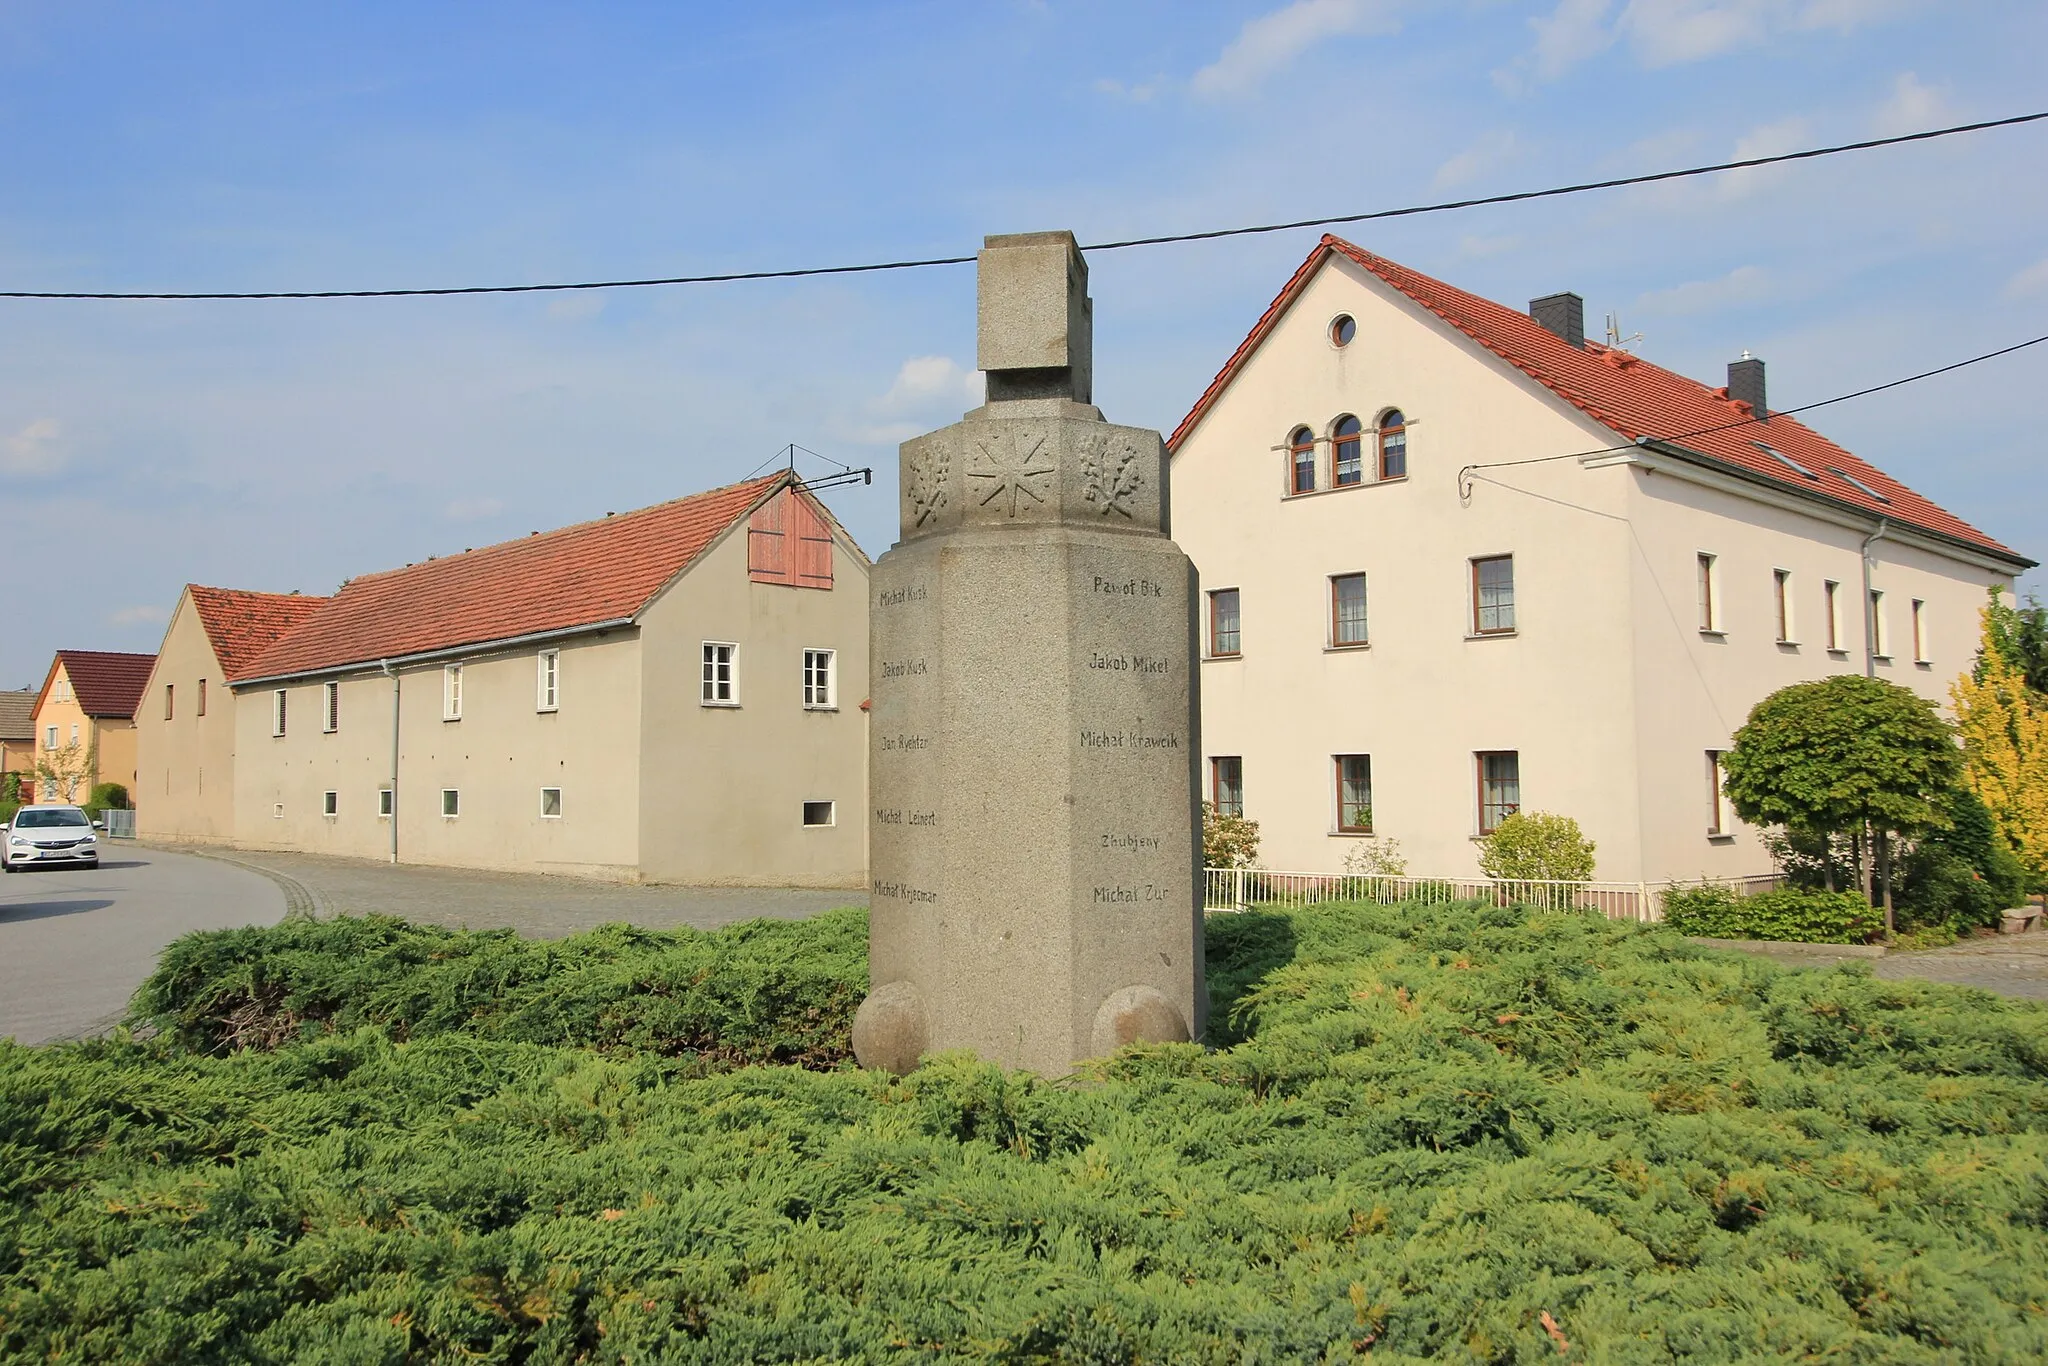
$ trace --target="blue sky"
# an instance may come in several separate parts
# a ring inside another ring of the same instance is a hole
[[[697,5],[0,3],[0,288],[102,290],[398,287],[676,274],[971,252],[983,233],[1070,227],[1085,241],[1371,209],[1703,162],[2048,107],[2048,6],[1879,0],[1303,0],[1295,5],[1149,2]],[[153,650],[183,582],[324,593],[351,576],[736,480],[790,441],[877,472],[876,486],[829,497],[871,555],[894,539],[895,442],[974,403],[972,269],[949,268],[878,276],[538,297],[238,303],[0,302],[0,525],[19,592],[0,621],[0,686],[34,686],[55,647]],[[1789,407],[2048,331],[2048,125],[1696,182],[1362,226],[1350,235],[1373,250],[1509,304],[1565,288],[1586,296],[1589,330],[1616,311],[1645,357],[1712,382],[1744,347],[1768,359],[1773,406]],[[1098,400],[1113,420],[1171,428],[1314,241],[1300,233],[1094,256]],[[2048,347],[1816,416],[1820,428],[2009,545],[2048,559],[2048,468],[2040,459]]]

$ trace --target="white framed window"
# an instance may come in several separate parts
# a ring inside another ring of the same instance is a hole
[[[276,689],[273,693],[272,737],[283,737],[287,732],[287,689]]]
[[[377,813],[380,818],[388,818],[392,816],[394,809],[394,793],[392,788],[385,786],[378,789]]]
[[[59,746],[59,727],[53,724],[46,727],[45,744],[45,750],[56,750]]]
[[[339,681],[329,681],[323,685],[323,700],[322,723],[323,733],[332,734],[338,732],[339,708]]]
[[[1705,754],[1708,783],[1707,826],[1706,832],[1709,838],[1722,837],[1731,834],[1727,801],[1724,792],[1725,775],[1723,764],[1725,751],[1707,750]]]
[[[441,813],[444,818],[452,819],[458,817],[460,813],[460,795],[458,789],[441,789]]]
[[[701,704],[707,706],[737,706],[736,667],[737,646],[732,643],[706,641],[702,643]]]
[[[1719,634],[1723,632],[1717,556],[1701,551],[1696,557],[1699,612],[1699,628],[1702,633]]]
[[[445,664],[443,674],[443,721],[459,721],[462,717],[463,693],[463,664]]]
[[[1926,601],[1914,598],[1911,602],[1911,617],[1913,656],[1915,663],[1926,664],[1931,662],[1928,639],[1926,616]]]
[[[540,791],[540,816],[544,819],[560,819],[562,815],[562,789],[558,787],[543,787]]]
[[[284,804],[275,802],[273,810],[273,819],[281,819],[284,817]]]
[[[804,649],[803,655],[802,694],[804,708],[810,710],[836,710],[836,651],[828,649]]]
[[[827,800],[813,800],[802,803],[802,824],[807,827],[828,827],[836,824],[835,802]]]
[[[537,678],[536,709],[540,712],[554,712],[559,708],[560,649],[545,649],[537,653]]]
[[[322,815],[327,818],[335,818],[338,813],[338,792],[329,790],[322,793]]]
[[[1773,581],[1777,642],[1781,644],[1791,644],[1796,642],[1793,592],[1791,571],[1784,569],[1773,569]]]
[[[1883,591],[1872,589],[1869,595],[1871,646],[1873,656],[1878,659],[1889,659],[1890,652]]]

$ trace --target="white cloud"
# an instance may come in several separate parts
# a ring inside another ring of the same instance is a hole
[[[31,477],[56,473],[66,465],[68,456],[56,445],[62,429],[55,418],[40,418],[28,423],[17,432],[0,441],[0,472]]]
[[[1440,164],[1432,179],[1432,188],[1446,189],[1477,179],[1513,161],[1521,148],[1516,135],[1512,130],[1495,130]]]
[[[480,496],[463,498],[452,501],[445,507],[445,514],[451,521],[477,521],[494,517],[504,510],[504,503],[496,497]]]
[[[985,398],[985,383],[980,371],[968,369],[949,357],[933,355],[909,358],[902,364],[888,390],[866,404],[863,418],[840,426],[840,434],[848,440],[864,444],[896,444],[958,419],[964,410],[982,405]]]
[[[2006,282],[2003,292],[2007,297],[2015,297],[2048,291],[2048,256],[2019,271]]]
[[[118,627],[149,624],[160,624],[168,620],[168,610],[160,605],[136,605],[118,609],[109,615],[108,620],[111,625]]]
[[[1654,315],[1674,315],[1702,313],[1762,299],[1771,293],[1771,284],[1767,272],[1754,265],[1744,265],[1716,279],[1688,282],[1671,288],[1644,293],[1635,301],[1635,308]]]
[[[1149,103],[1169,84],[1163,75],[1158,75],[1149,81],[1129,84],[1110,78],[1101,78],[1094,82],[1094,89],[1103,95],[1133,103]]]
[[[1338,36],[1394,32],[1398,27],[1393,0],[1297,0],[1291,4],[1248,21],[1214,62],[1196,72],[1189,84],[1194,93],[1207,99],[1246,95],[1317,43]]]
[[[1535,33],[1535,46],[1495,75],[1495,82],[1512,91],[1534,82],[1552,81],[1624,38],[1640,66],[1651,69],[1706,60],[1761,45],[1780,35],[1826,29],[1842,34],[1915,7],[1925,0],[1628,0],[1610,21],[1613,0],[1561,0],[1549,15],[1528,21]]]
[[[1873,121],[1879,135],[1893,136],[1941,126],[1951,121],[1951,110],[1941,90],[1922,84],[1913,71],[1899,73],[1895,79],[1891,95],[1877,113]]]

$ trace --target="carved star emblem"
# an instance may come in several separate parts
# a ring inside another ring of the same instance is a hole
[[[1050,482],[1057,469],[1049,457],[1041,454],[1047,438],[1041,434],[1030,438],[1028,448],[1013,438],[974,439],[979,458],[970,460],[967,476],[976,491],[978,504],[985,506],[1007,495],[1007,516],[1014,518],[1018,515],[1020,494],[1041,505],[1047,502],[1051,491]]]

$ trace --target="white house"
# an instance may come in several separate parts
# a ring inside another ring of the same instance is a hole
[[[1767,410],[1762,360],[1731,363],[1726,387],[1710,387],[1584,337],[1579,296],[1555,295],[1514,311],[1325,236],[1173,434],[1174,533],[1201,573],[1208,614],[1201,684],[1205,756],[1212,799],[1260,821],[1267,867],[1337,872],[1360,843],[1395,837],[1415,874],[1471,876],[1477,838],[1518,807],[1572,815],[1597,844],[1599,878],[1649,882],[1769,871],[1759,834],[1735,821],[1719,792],[1718,759],[1754,704],[1779,686],[1832,673],[1869,671],[1946,703],[1948,685],[1971,661],[1986,591],[2034,565],[1792,418]]]

